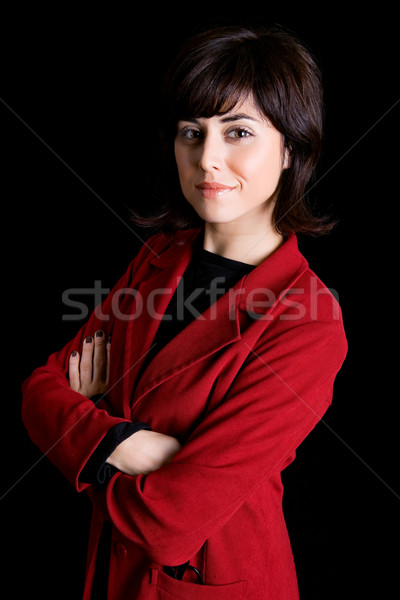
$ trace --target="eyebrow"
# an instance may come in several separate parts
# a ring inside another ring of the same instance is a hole
[[[243,113],[238,113],[236,114],[228,115],[221,118],[221,123],[234,122],[240,120],[249,120],[257,122],[258,120],[255,118]]]
[[[222,115],[220,119],[221,123],[225,123],[234,122],[241,120],[250,120],[255,122],[259,121],[255,118],[250,116],[244,113],[235,113],[237,114],[227,115]],[[183,121],[192,122],[198,124],[199,124],[199,122],[198,118],[190,118],[186,119],[182,119]]]

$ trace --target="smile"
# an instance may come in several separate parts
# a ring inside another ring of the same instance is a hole
[[[235,187],[228,186],[216,182],[212,183],[203,182],[203,183],[196,185],[196,187],[201,193],[204,198],[209,199],[214,199],[219,197],[235,189]]]

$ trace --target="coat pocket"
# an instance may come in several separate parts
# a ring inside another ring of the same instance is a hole
[[[151,571],[151,585],[157,588],[158,593],[156,598],[167,600],[171,600],[174,598],[181,600],[244,600],[247,584],[245,580],[228,584],[220,585],[202,585],[195,583],[190,583],[174,579],[159,569],[153,568]]]

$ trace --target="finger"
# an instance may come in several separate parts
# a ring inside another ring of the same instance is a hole
[[[106,381],[107,387],[109,382],[110,363],[111,343],[111,336],[109,336],[107,340],[106,347],[106,360],[107,364],[106,369]]]
[[[68,372],[70,388],[74,391],[78,391],[80,387],[79,360],[80,362],[79,352],[73,351],[70,356],[69,361],[69,374]]]
[[[89,336],[85,338],[83,343],[81,360],[80,363],[80,378],[81,388],[88,386],[92,382],[93,360],[93,350],[94,346],[93,337]]]
[[[106,379],[106,369],[107,365],[106,354],[106,340],[104,332],[100,330],[96,332],[94,342],[93,369],[93,383],[103,383]]]

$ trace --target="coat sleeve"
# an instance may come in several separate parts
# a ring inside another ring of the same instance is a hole
[[[35,369],[22,386],[22,419],[31,439],[75,487],[79,492],[88,486],[79,480],[79,475],[97,446],[113,426],[126,421],[125,419],[113,416],[104,408],[97,407],[95,403],[81,394],[71,390],[67,376],[70,353],[74,350],[81,351],[84,338],[89,335],[93,336],[96,330],[103,329],[109,336],[112,332],[115,319],[113,312],[113,298],[117,291],[130,286],[136,270],[149,252],[149,245],[144,245],[125,273],[113,288],[101,306],[96,309],[74,338],[60,350],[50,355],[45,365]]]
[[[198,426],[171,463],[146,476],[130,477],[119,472],[109,482],[102,501],[113,524],[124,536],[138,545],[156,562],[169,565],[180,564],[191,558],[209,537],[226,523],[259,485],[273,474],[283,469],[297,447],[322,417],[332,400],[333,382],[346,354],[347,345],[341,323],[331,322],[299,325],[268,340],[261,338],[254,348],[248,347],[248,357],[229,392]]]

